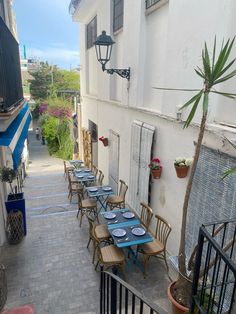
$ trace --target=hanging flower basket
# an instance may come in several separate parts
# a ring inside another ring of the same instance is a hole
[[[154,158],[150,161],[152,162],[148,165],[150,169],[153,179],[160,179],[162,171],[162,166],[160,164],[160,159],[158,158]]]
[[[187,176],[189,168],[189,166],[175,166],[176,173],[178,178],[185,178]]]
[[[103,136],[98,139],[103,143],[104,146],[108,146],[108,138],[104,138]]]
[[[187,176],[189,168],[192,163],[192,158],[179,157],[175,159],[174,164],[176,172],[178,178],[185,178]]]
[[[153,179],[160,179],[162,171],[162,167],[160,167],[160,168],[155,170],[151,170],[151,173],[153,177]]]

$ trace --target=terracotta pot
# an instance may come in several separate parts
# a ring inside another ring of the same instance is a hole
[[[187,176],[189,168],[189,166],[175,166],[176,173],[178,178],[185,178]]]
[[[187,307],[183,306],[176,301],[173,297],[172,294],[173,288],[175,284],[175,282],[172,282],[169,286],[167,291],[168,297],[170,301],[172,304],[172,313],[175,314],[184,314],[189,312],[189,309]]]
[[[161,169],[154,169],[156,170],[151,169],[151,174],[152,172],[153,179],[159,179],[161,176],[162,171],[162,167],[159,168]]]

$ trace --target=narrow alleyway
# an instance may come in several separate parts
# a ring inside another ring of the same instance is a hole
[[[35,304],[36,314],[50,313],[54,314],[67,313],[95,313],[98,306],[99,295],[98,291],[99,275],[93,269],[90,252],[86,248],[88,232],[79,232],[78,222],[76,218],[76,198],[74,204],[70,204],[67,197],[67,184],[63,176],[63,165],[61,160],[48,156],[47,147],[41,145],[40,141],[36,141],[35,135],[31,133],[29,137],[30,145],[30,164],[24,190],[26,200],[28,233],[24,240],[18,245],[7,246],[3,251],[2,261],[7,268],[8,290],[8,297],[6,307],[11,307],[26,304]]]
[[[34,304],[37,314],[94,314],[99,313],[99,272],[94,271],[94,267],[91,262],[92,256],[90,251],[86,247],[88,239],[88,227],[85,221],[80,229],[76,216],[77,206],[75,197],[71,205],[67,197],[67,183],[63,176],[63,165],[61,160],[48,156],[47,147],[41,145],[40,141],[36,141],[35,136],[31,131],[29,136],[30,146],[30,162],[27,179],[25,181],[24,191],[26,200],[27,221],[28,233],[24,240],[19,245],[6,245],[2,251],[1,261],[7,268],[8,291],[7,308],[27,304]],[[169,304],[165,294],[169,283],[164,264],[158,260],[154,259],[150,264],[151,274],[147,279],[143,279],[142,273],[135,267],[129,270],[127,277],[128,282],[153,301],[169,312]]]

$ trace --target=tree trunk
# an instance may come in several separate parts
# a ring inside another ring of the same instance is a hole
[[[175,295],[176,301],[183,305],[188,307],[190,303],[191,293],[191,287],[189,290],[189,284],[190,278],[188,278],[186,270],[186,262],[185,243],[187,216],[188,205],[191,192],[194,175],[196,170],[197,164],[199,158],[201,146],[205,129],[206,120],[207,116],[207,111],[202,116],[201,122],[200,129],[197,142],[192,166],[191,171],[186,190],[183,207],[182,214],[181,238],[180,241],[179,255],[178,259],[179,265],[179,277],[175,285]]]

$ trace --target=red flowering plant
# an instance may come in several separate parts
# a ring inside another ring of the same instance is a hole
[[[108,146],[108,138],[106,138],[103,136],[98,138],[100,139],[99,140],[102,142],[104,146]]]
[[[160,164],[160,159],[158,158],[153,158],[150,163],[149,165],[148,165],[151,170],[158,170],[162,168],[162,166]]]

